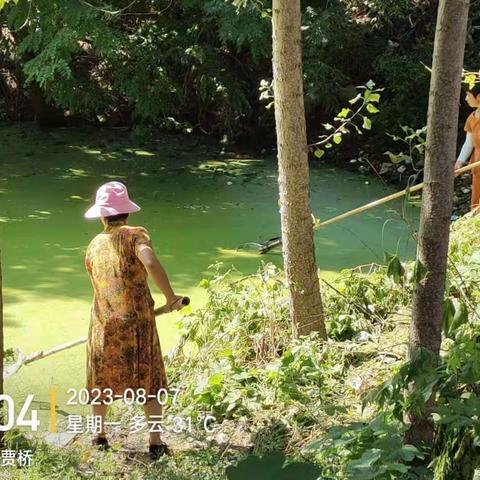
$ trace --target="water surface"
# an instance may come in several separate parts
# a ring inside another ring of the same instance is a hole
[[[41,132],[30,126],[0,125],[1,158],[0,169],[0,226],[4,276],[6,347],[18,347],[26,354],[73,340],[87,334],[91,296],[91,287],[83,266],[83,253],[90,239],[101,230],[99,222],[83,220],[83,216],[100,184],[113,179],[125,181],[134,200],[142,206],[142,211],[131,216],[131,223],[145,226],[149,231],[155,248],[170,277],[176,292],[190,296],[194,307],[203,304],[204,295],[197,285],[209,273],[208,266],[219,260],[247,274],[255,271],[263,260],[281,265],[281,256],[277,251],[263,257],[250,252],[237,252],[236,247],[244,242],[265,240],[279,234],[277,174],[274,155],[255,157],[240,151],[224,154],[212,142],[192,137],[164,136],[145,147],[131,142],[127,133],[107,130],[60,130]],[[370,262],[383,262],[384,251],[399,252],[403,257],[413,255],[414,247],[406,220],[415,224],[417,212],[409,207],[404,211],[400,202],[327,227],[316,234],[317,260],[324,274]],[[28,393],[35,393],[36,407],[45,410],[42,415],[43,427],[47,426],[49,390],[51,386],[57,386],[60,417],[72,409],[65,408],[66,390],[71,387],[82,388],[85,380],[85,347],[79,346],[22,368],[20,372],[6,382],[6,391],[21,402]],[[326,167],[312,169],[312,205],[316,217],[326,219],[390,193],[382,183],[371,178]],[[157,323],[164,352],[175,346],[177,313],[159,317]],[[162,295],[154,293],[157,304],[162,304]]]

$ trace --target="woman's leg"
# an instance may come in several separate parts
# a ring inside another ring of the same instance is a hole
[[[105,438],[106,437],[106,433],[104,427],[105,420],[107,411],[107,405],[103,404],[98,404],[100,405],[92,405],[92,415],[95,416],[100,416],[102,420],[101,421],[101,432],[96,434],[96,436]]]
[[[150,429],[152,426],[152,422],[159,422],[162,414],[162,407],[156,398],[148,402],[144,406],[144,410],[147,421]],[[150,445],[158,445],[162,443],[160,432],[151,432],[149,435],[149,439]]]

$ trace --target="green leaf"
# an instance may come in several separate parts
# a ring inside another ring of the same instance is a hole
[[[389,472],[390,471],[393,471],[404,474],[408,473],[409,469],[406,465],[399,463],[389,463],[387,464]]]
[[[212,386],[216,385],[220,385],[223,381],[223,374],[219,372],[210,376],[208,380],[208,384]]]
[[[367,130],[370,130],[372,126],[372,122],[368,117],[364,117],[363,122],[363,128]]]
[[[347,467],[347,471],[354,473],[357,470],[363,471],[368,470],[381,458],[381,451],[378,449],[372,449],[364,452],[359,459],[348,462]],[[361,477],[364,478],[375,478],[375,476],[370,477]]]
[[[476,75],[474,74],[470,74],[465,76],[464,83],[468,84],[470,90],[471,90],[475,87],[476,81]]]
[[[333,140],[335,144],[340,144],[342,141],[342,134],[340,133],[338,133],[334,135]]]
[[[444,302],[442,307],[443,327],[446,334],[447,334],[451,331],[451,327],[453,319],[455,313],[455,309],[452,301],[449,297]]]
[[[358,102],[362,97],[362,96],[363,95],[359,94],[357,96],[350,100],[349,101],[350,104],[354,104]]]
[[[368,112],[372,113],[373,114],[378,113],[380,110],[374,105],[370,103],[368,105],[367,103],[367,108]]]
[[[418,448],[414,446],[409,444],[405,444],[404,446],[403,444],[401,451],[403,460],[408,461],[406,462],[411,462],[414,458],[419,457],[423,454],[422,453]]]
[[[319,158],[319,159],[323,157],[325,153],[325,151],[321,149],[318,149],[314,151],[314,153],[315,157]]]
[[[447,298],[444,302],[443,307],[443,329],[446,336],[450,338],[454,339],[457,331],[461,326],[468,322],[468,310],[464,302],[454,299]]]
[[[349,108],[343,108],[337,116],[339,118],[346,118],[351,111]]]
[[[402,283],[404,273],[404,269],[397,254],[396,256],[385,251],[385,258],[387,265],[387,275],[393,278],[394,282],[398,284]]]
[[[223,350],[219,351],[217,355],[220,358],[227,358],[232,356],[233,354],[232,348],[228,347]]]
[[[410,160],[410,157],[406,155],[401,152],[399,154],[395,154],[389,151],[383,153],[388,156],[391,162],[395,165],[401,164],[403,162],[407,162],[405,161]]]
[[[414,265],[413,278],[412,277],[414,284],[417,284],[421,282],[425,277],[427,273],[427,269],[426,268],[421,261],[417,259]]]
[[[365,101],[370,103],[373,102],[378,103],[380,100],[380,94],[376,93],[372,93],[372,92],[367,90],[364,97]]]

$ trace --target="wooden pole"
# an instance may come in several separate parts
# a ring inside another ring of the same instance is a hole
[[[422,189],[425,184],[423,183],[418,184],[369,203],[360,207],[356,208],[344,213],[326,220],[327,221],[321,221],[313,228],[318,229],[367,211],[376,207],[400,198],[410,193],[416,192]],[[263,254],[280,245],[281,245],[281,237],[277,237],[266,242],[259,248],[259,253]],[[459,175],[480,166],[480,161],[468,165],[457,170],[456,169],[455,175]]]
[[[26,357],[25,358],[22,363],[25,365],[33,362],[40,359],[47,357],[51,355],[76,346],[84,343],[88,340],[86,336],[78,339],[74,341],[66,343],[59,345],[47,350],[43,350],[36,352],[34,352]]]
[[[26,365],[47,357],[59,352],[69,349],[87,342],[87,337],[85,336],[76,340],[58,345],[50,349],[34,352],[25,357],[19,351],[19,358],[15,364],[11,366],[7,371],[2,373],[1,385],[3,386],[3,378],[8,378],[15,374],[23,365]],[[180,298],[172,305],[165,305],[154,310],[156,316],[168,313],[173,311],[180,310],[184,307],[190,304],[190,298],[185,296]],[[1,267],[0,269],[0,308],[1,306]],[[2,337],[2,343],[3,341],[3,335]]]
[[[424,188],[424,182],[382,198],[342,214],[334,217],[323,222],[320,222],[317,228],[321,228],[323,227],[366,211],[404,196],[410,193],[416,192]],[[464,173],[480,166],[480,160],[479,162],[473,163],[461,168],[456,171],[456,175]]]

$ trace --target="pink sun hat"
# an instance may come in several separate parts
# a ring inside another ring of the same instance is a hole
[[[130,213],[137,212],[141,210],[139,206],[130,200],[126,186],[120,182],[112,181],[101,186],[97,191],[95,204],[86,211],[85,218],[97,218]]]

